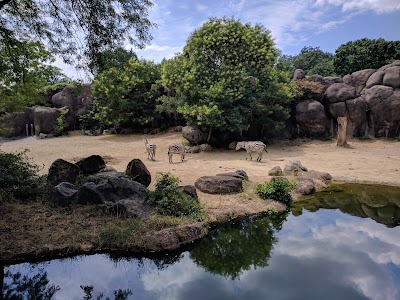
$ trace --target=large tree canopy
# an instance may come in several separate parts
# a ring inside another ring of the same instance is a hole
[[[212,128],[224,131],[240,132],[249,128],[253,120],[271,124],[273,127],[281,125],[288,116],[286,106],[290,93],[285,82],[273,68],[277,54],[270,32],[260,25],[253,26],[231,19],[224,18],[220,19],[212,18],[190,36],[181,54],[171,61],[163,63],[162,70],[162,77],[163,85],[168,89],[174,89],[179,100],[178,111],[183,114],[189,125],[211,132]]]
[[[382,66],[390,63],[397,59],[400,59],[400,41],[387,41],[381,38],[379,39],[369,39],[365,38],[358,40],[349,42],[340,46],[336,50],[333,65],[334,63],[334,68],[338,75],[343,76],[360,70],[372,68],[376,69]]]
[[[153,3],[149,0],[92,0],[88,1],[72,0],[0,0],[0,48],[12,48],[17,40],[39,39],[48,46],[50,52],[61,55],[67,63],[72,63],[75,58],[82,58],[87,64],[97,60],[98,54],[109,49],[114,49],[121,46],[123,42],[127,40],[137,47],[142,47],[152,39],[148,31],[153,25],[148,18],[147,10]]]

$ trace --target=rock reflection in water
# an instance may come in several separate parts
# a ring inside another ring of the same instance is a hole
[[[334,184],[322,191],[309,196],[304,196],[292,206],[292,213],[297,216],[302,214],[302,208],[314,212],[322,208],[329,209],[338,209],[344,213],[363,218],[369,218],[390,228],[400,225],[400,187],[391,187],[379,185],[367,185],[346,183],[348,184]]]

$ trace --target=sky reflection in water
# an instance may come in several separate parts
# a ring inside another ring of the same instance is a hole
[[[272,299],[400,299],[400,226],[391,228],[367,218],[356,217],[343,213],[337,209],[319,209],[315,212],[303,211],[300,216],[288,215],[285,221],[271,223],[268,219],[251,219],[244,222],[229,225],[214,232],[191,251],[161,260],[154,261],[150,259],[128,259],[112,260],[105,255],[82,256],[75,259],[55,260],[37,265],[22,264],[9,267],[9,271],[25,273],[33,267],[35,271],[41,266],[46,271],[51,284],[59,285],[61,289],[55,295],[55,299],[83,299],[82,285],[90,285],[94,287],[93,300],[100,292],[114,300],[113,291],[120,289],[128,289],[132,291],[131,299]]]

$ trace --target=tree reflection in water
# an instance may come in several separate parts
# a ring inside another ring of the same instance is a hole
[[[133,295],[132,294],[132,291],[129,289],[124,290],[120,289],[114,291],[114,300],[127,300],[129,296]],[[80,287],[83,291],[84,293],[83,300],[88,300],[92,299],[93,295],[93,290],[94,290],[93,286],[83,286],[81,285]],[[104,295],[101,293],[99,293],[96,298],[96,300],[100,300],[103,299]],[[105,300],[110,300],[110,298],[106,296]]]
[[[206,237],[202,239],[190,253],[191,259],[198,265],[203,267],[209,272],[234,279],[238,278],[244,270],[250,270],[251,267],[267,267],[273,245],[278,241],[274,234],[282,228],[282,224],[286,219],[286,215],[283,216],[270,218],[250,218],[242,220],[225,225],[210,232]]]
[[[19,272],[13,273],[9,270],[4,271],[4,275],[2,293],[4,300],[9,299],[17,300],[21,299],[44,300],[52,300],[56,292],[60,290],[59,286],[49,284],[49,281],[47,277],[47,273],[41,267],[37,272],[37,273],[29,276],[27,275],[23,275]]]

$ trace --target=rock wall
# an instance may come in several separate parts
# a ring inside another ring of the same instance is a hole
[[[294,80],[305,80],[319,82],[323,87],[323,92],[311,99],[307,96],[295,105],[294,121],[298,130],[293,135],[302,136],[314,136],[326,134],[337,134],[337,117],[347,117],[348,121],[347,135],[351,137],[360,137],[365,136],[399,138],[400,130],[400,60],[396,60],[391,64],[383,66],[377,70],[373,69],[360,70],[342,78],[336,77],[325,77],[314,75],[306,78],[301,70],[296,70]]]

